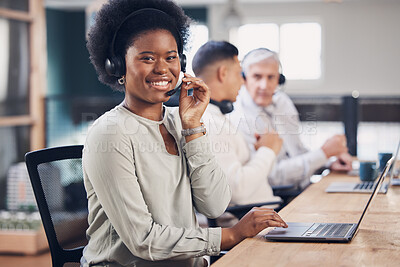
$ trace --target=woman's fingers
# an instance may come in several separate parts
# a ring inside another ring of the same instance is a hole
[[[280,221],[269,220],[265,220],[264,222],[263,220],[264,226],[264,228],[271,227],[281,227],[286,228],[288,227],[286,223],[278,222]]]
[[[200,81],[195,80],[197,81],[192,81],[188,83],[187,83],[183,86],[182,87],[183,89],[188,90],[192,89],[197,90],[201,92],[205,92],[208,91],[208,87],[207,86],[204,82],[205,81],[199,80]]]
[[[210,91],[206,83],[199,78],[190,76],[189,74],[185,74],[185,76],[182,80],[183,83],[181,88],[181,93],[179,103],[179,113],[183,124],[187,126],[193,122],[197,125],[201,118],[209,102],[210,95]],[[188,90],[193,89],[193,94],[188,95]]]
[[[255,207],[250,211],[232,228],[236,237],[240,241],[247,237],[252,237],[254,236],[264,229],[268,227],[280,227],[287,228],[287,225],[279,215],[277,212],[272,209],[268,208],[260,207]]]
[[[190,76],[189,74],[185,74],[185,76],[182,80],[184,83],[184,89],[187,90],[191,89],[207,91],[208,89],[207,85],[204,82],[204,81],[199,78]]]
[[[287,225],[284,220],[280,217],[278,213],[272,209],[266,208],[258,208],[254,210],[255,215],[258,222],[268,222],[269,224],[269,226],[282,227],[287,227]]]

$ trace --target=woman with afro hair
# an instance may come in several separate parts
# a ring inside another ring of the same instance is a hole
[[[288,227],[277,213],[268,208],[254,208],[232,228],[200,228],[195,215],[195,210],[211,218],[219,217],[227,207],[231,196],[226,177],[216,162],[201,119],[210,97],[209,87],[201,80],[184,73],[183,49],[188,40],[190,20],[179,6],[169,0],[110,0],[97,13],[95,23],[89,31],[87,45],[91,61],[97,72],[100,81],[126,94],[123,102],[97,119],[89,131],[83,152],[83,168],[89,208],[87,236],[89,241],[84,250],[81,266],[205,266],[204,255],[218,255],[221,249],[229,249],[245,238],[253,236],[268,226]],[[179,107],[167,107],[163,105],[175,91],[176,84],[181,84]],[[189,89],[193,89],[193,94],[187,95]]]

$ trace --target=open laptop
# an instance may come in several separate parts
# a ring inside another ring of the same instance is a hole
[[[325,191],[328,193],[371,193],[374,187],[375,183],[375,182],[371,181],[367,181],[365,182],[334,182],[329,185],[326,189]],[[383,184],[382,185],[379,190],[379,193],[386,194],[388,190],[389,186],[388,182]]]
[[[368,201],[358,222],[359,223],[287,223],[289,228],[276,228],[265,235],[266,240],[281,241],[291,241],[314,242],[325,242],[346,243],[351,241],[356,234],[369,206],[373,199],[378,194],[378,189],[383,182],[385,176],[386,176],[391,165],[394,160],[393,156],[387,163],[374,187],[374,188]]]
[[[328,193],[371,193],[374,187],[374,181],[369,181],[367,182],[334,182],[329,185],[326,189],[325,191]],[[400,179],[393,179],[393,172],[394,168],[392,167],[390,170],[390,179],[387,183],[383,183],[379,190],[379,194],[380,193],[386,194],[390,185],[392,184],[396,185],[396,184],[400,185]],[[399,142],[394,155],[394,162],[397,158],[397,156],[399,151],[400,141]]]
[[[395,186],[399,186],[400,184],[400,178],[394,178],[394,174],[396,162],[398,155],[400,147],[400,139],[396,150],[396,151],[394,155],[394,162],[392,168],[389,170],[390,184]]]

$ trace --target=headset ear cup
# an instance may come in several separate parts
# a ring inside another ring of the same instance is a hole
[[[233,108],[233,103],[231,101],[227,100],[224,100],[220,102],[220,106],[219,106],[221,111],[223,114],[227,114],[233,111],[234,107]]]
[[[126,74],[125,61],[119,56],[115,56],[115,76],[117,77],[121,77],[125,75]]]
[[[210,103],[215,105],[220,108],[221,113],[226,114],[232,112],[234,108],[233,104],[234,103],[228,100],[216,101],[212,99],[210,99]]]
[[[105,64],[105,69],[108,75],[117,77],[119,78],[125,75],[126,70],[124,61],[118,56],[114,56],[116,57],[108,58],[106,59]]]
[[[108,75],[113,76],[115,75],[115,65],[113,61],[112,60],[112,59],[107,58],[105,62],[105,69]]]
[[[280,74],[279,79],[279,83],[278,81],[279,85],[283,85],[285,83],[286,79],[284,75],[282,74]]]
[[[184,74],[186,71],[186,65],[187,61],[186,56],[185,54],[180,54],[179,56],[181,68],[181,70]]]

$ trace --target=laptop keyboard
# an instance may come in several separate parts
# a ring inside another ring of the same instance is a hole
[[[354,190],[372,190],[374,186],[374,182],[372,181],[368,182],[364,182],[356,184],[356,187],[355,185]]]
[[[320,224],[312,231],[308,231],[302,236],[307,236],[328,237],[333,237],[331,236],[338,237],[344,237],[349,230],[352,226],[354,224]]]

